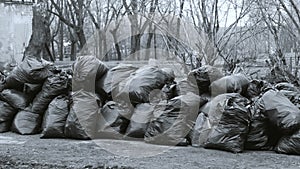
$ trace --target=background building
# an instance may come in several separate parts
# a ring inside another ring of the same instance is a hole
[[[10,60],[14,59],[18,62],[22,60],[24,50],[29,41],[31,35],[32,11],[32,5],[33,1],[24,0],[16,1],[0,0],[0,57],[0,61],[3,62],[12,61]]]

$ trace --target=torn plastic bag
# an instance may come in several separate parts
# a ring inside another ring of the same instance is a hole
[[[193,140],[194,140],[193,144],[199,146],[203,146],[207,148],[219,149],[236,153],[244,151],[244,144],[248,132],[250,121],[250,113],[247,106],[250,103],[249,100],[243,97],[240,94],[232,93],[230,94],[223,94],[216,97],[210,102],[205,105],[201,110],[203,114],[207,114],[207,118],[200,114],[198,122],[202,123],[202,127],[200,126],[201,124],[196,124],[194,130]],[[197,132],[197,127],[199,129]]]
[[[127,78],[139,68],[136,67],[131,65],[121,64],[109,70],[108,71],[103,77],[96,82],[96,92],[100,94],[102,93],[101,88],[107,95],[108,93],[109,97],[116,96],[119,92],[120,91],[119,87],[119,83]]]
[[[18,111],[12,107],[12,106],[7,103],[3,101],[0,101],[0,133],[6,132],[11,130],[10,129],[14,118],[14,117]]]
[[[153,66],[144,66],[138,70],[128,78],[124,87],[116,97],[116,101],[121,100],[131,101],[126,104],[131,104],[135,105],[141,103],[147,103],[151,100],[150,96],[151,92],[158,90],[161,90],[165,84],[173,81],[175,77],[173,73],[168,72]]]
[[[300,111],[294,104],[290,102],[290,100],[278,91],[272,90],[268,90],[267,92],[262,95],[260,104],[264,104],[260,107],[264,107],[263,112],[265,116],[269,119],[270,123],[271,123],[278,128],[278,129],[287,134],[292,133],[300,129]]]
[[[148,103],[144,103],[142,104],[138,104],[135,108],[129,124],[125,135],[128,137],[139,138],[144,138],[145,133],[152,118],[153,120],[154,116],[153,114],[154,110],[154,106]]]
[[[107,70],[106,66],[98,59],[94,56],[80,56],[79,58],[78,56],[74,64],[73,71],[72,85],[72,89],[75,93],[75,91],[83,90],[89,92],[95,93],[95,87],[96,79],[99,78],[105,74]]]
[[[43,60],[44,59],[39,60],[35,57],[31,56],[27,56],[24,61],[21,62],[18,66],[14,68],[10,75],[6,78],[5,87],[6,88],[18,88],[17,86],[21,84],[28,83],[36,84],[43,83],[48,76],[52,75],[53,66],[50,62]]]
[[[88,92],[81,90],[74,93],[73,92],[72,98],[72,102],[69,114],[66,122],[65,131],[65,136],[69,138],[80,139],[92,139],[96,137],[96,134],[97,124],[99,120],[99,116],[98,113],[100,105],[100,101],[98,97],[93,93]]]
[[[188,80],[191,81],[195,81],[195,79],[198,86],[199,94],[209,93],[209,86],[210,86],[212,82],[221,78],[224,76],[221,71],[217,68],[207,65],[206,65],[192,71],[188,74]]]
[[[238,74],[234,75],[226,76],[220,79],[213,82],[210,87],[211,94],[212,96],[216,96],[221,94],[230,93],[237,93],[241,94],[245,96],[246,94],[247,89],[250,82],[249,81],[244,75],[241,74]]]
[[[300,130],[289,136],[285,136],[280,139],[275,149],[276,152],[279,153],[295,155],[300,155]]]
[[[18,112],[14,119],[12,126],[12,131],[18,133],[22,135],[28,135],[37,134],[41,131],[42,115],[30,112],[30,108],[28,108],[19,112]]]
[[[174,98],[169,101],[164,109],[158,109],[163,112],[156,112],[158,110],[154,110],[154,114],[162,114],[158,118],[151,121],[146,131],[144,140],[148,143],[156,144],[169,145],[176,145],[181,144],[186,141],[186,137],[190,131],[193,127],[197,117],[199,109],[199,107],[206,103],[207,101],[192,93],[188,93],[187,95],[182,95]]]
[[[32,100],[32,97],[30,97],[22,92],[12,89],[4,89],[0,94],[0,99],[8,103],[14,108],[19,110],[23,110],[29,105]]]
[[[104,138],[121,139],[126,131],[127,128],[130,121],[130,117],[132,114],[132,107],[126,106],[125,104],[121,104],[113,101],[110,101],[105,104],[101,110],[97,129],[99,130],[97,132],[98,138]]]
[[[44,116],[42,126],[42,133],[41,138],[63,138],[64,136],[64,130],[69,112],[69,100],[67,96],[63,95],[56,97],[49,105],[47,110]]]
[[[58,96],[62,94],[64,94],[68,92],[68,77],[64,75],[56,74],[58,75],[54,75],[48,78],[47,79],[43,85],[42,89],[34,99],[32,105],[32,112],[39,114],[44,114],[48,107],[48,106],[53,99]]]

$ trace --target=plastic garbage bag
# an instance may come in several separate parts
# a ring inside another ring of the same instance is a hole
[[[177,145],[181,142],[186,141],[186,137],[190,131],[193,127],[197,117],[200,106],[206,103],[206,100],[202,100],[199,96],[192,93],[187,93],[189,94],[179,96],[172,99],[168,102],[164,109],[154,110],[154,114],[162,114],[158,118],[151,121],[146,131],[144,140],[148,143],[156,144],[169,145]],[[157,111],[163,111],[161,112],[155,112]]]
[[[243,97],[240,94],[232,93],[230,94],[223,94],[218,96],[213,99],[202,108],[201,109],[202,113],[198,117],[198,123],[201,123],[195,125],[193,137],[193,144],[197,146],[202,146],[206,148],[210,148],[223,150],[232,152],[236,153],[244,151],[244,142],[245,142],[249,127],[251,115],[247,107],[249,103],[249,100]]]
[[[23,90],[24,94],[25,94],[31,97],[32,98],[34,98],[42,89],[43,84],[34,84],[26,83],[24,84],[24,88]]]
[[[43,59],[39,60],[35,57],[31,56],[27,56],[24,61],[20,63],[17,67],[15,67],[11,73],[6,79],[5,89],[6,88],[18,88],[18,85],[26,83],[39,84],[44,82],[46,78],[52,74],[53,67],[51,63],[44,60]]]
[[[257,100],[252,103],[250,110],[251,112],[251,122],[249,128],[249,130],[245,144],[245,149],[252,150],[267,150],[271,148],[272,146],[270,143],[270,138],[271,140],[269,128],[270,129],[268,120],[266,116],[264,115],[262,111],[264,108],[262,104],[259,104],[258,100]]]
[[[82,90],[90,92],[95,93],[95,85],[97,78],[101,78],[106,72],[108,70],[106,66],[98,59],[94,56],[81,56],[76,58],[76,60],[73,67],[72,89],[74,92],[77,91]]]
[[[30,97],[22,92],[12,89],[4,89],[0,94],[0,99],[8,103],[13,107],[16,109],[23,110],[29,105],[32,100],[32,97]]]
[[[168,83],[162,88],[163,96],[164,99],[169,100],[177,96],[178,96],[177,85],[175,81],[174,82]]]
[[[96,137],[97,129],[97,124],[99,120],[99,113],[100,101],[98,97],[93,93],[88,92],[81,90],[74,93],[73,92],[72,99],[72,103],[70,107],[70,111],[67,119],[65,129],[65,133],[66,137],[70,138],[79,139],[92,139]]]
[[[208,116],[205,113],[201,112],[198,116],[193,129],[191,136],[192,146],[197,147],[203,146],[206,140],[206,138],[202,137],[199,136],[202,135],[208,135],[208,132],[210,132],[211,126]]]
[[[293,104],[299,108],[300,108],[300,91],[297,87],[292,84],[284,82],[283,83],[279,83],[275,85],[275,88],[279,90],[280,92],[281,93],[287,97]]]
[[[276,152],[279,153],[287,154],[298,155],[300,154],[300,130],[289,136],[285,136],[280,139],[275,149]]]
[[[178,82],[177,87],[177,95],[185,95],[190,92],[194,93],[194,94],[198,95],[200,94],[199,91],[198,86],[195,80],[196,79],[189,79],[185,78],[187,79],[183,79]]]
[[[195,79],[198,86],[199,94],[208,93],[209,93],[209,86],[210,86],[212,82],[221,78],[224,76],[221,71],[217,68],[207,65],[206,65],[192,71],[188,74],[188,79],[191,81],[195,81]]]
[[[103,77],[96,82],[96,92],[101,94],[102,93],[101,89],[110,97],[116,96],[119,92],[120,91],[119,87],[119,83],[127,78],[139,68],[136,67],[131,65],[121,64],[109,70],[108,71]]]
[[[116,97],[117,99],[115,100],[125,100],[129,101],[134,105],[141,103],[147,103],[151,100],[150,96],[151,92],[162,89],[164,85],[168,83],[168,82],[172,82],[175,78],[173,74],[153,66],[146,66],[139,69],[133,74],[128,78],[124,87],[121,91]]]
[[[246,92],[249,84],[250,83],[248,79],[244,75],[240,74],[238,74],[234,75],[226,76],[220,79],[215,81],[211,84],[210,89],[212,96],[216,96],[221,94],[230,93],[238,93],[244,95],[245,95]]]
[[[112,101],[110,101],[105,104],[101,110],[97,128],[97,132],[98,138],[108,138],[121,139],[125,133],[127,129],[128,125],[130,121],[130,117],[132,113],[132,108],[125,105]]]
[[[41,138],[63,138],[64,136],[64,130],[69,112],[69,101],[68,97],[64,95],[60,95],[53,100],[52,101],[49,105],[47,110],[44,116],[42,126],[42,133]]]
[[[154,111],[154,106],[148,103],[141,103],[143,104],[138,104],[135,108],[129,124],[125,135],[128,137],[139,138],[144,138],[144,136],[150,122],[154,117],[153,113]]]
[[[12,126],[12,131],[18,133],[22,135],[28,135],[37,134],[41,131],[42,115],[30,112],[30,108],[28,108],[19,112],[18,112],[14,119]]]
[[[264,108],[263,111],[264,114],[273,125],[283,132],[287,133],[292,133],[297,130],[300,129],[300,111],[294,104],[290,102],[290,100],[278,91],[272,90],[268,90],[267,92],[262,95],[260,104],[264,104],[261,106]]]
[[[254,98],[259,96],[267,91],[267,90],[272,89],[272,85],[265,81],[257,80],[252,80],[249,84],[247,89],[246,94],[245,94],[248,99],[254,99]]]
[[[0,133],[6,132],[11,130],[10,129],[14,118],[14,117],[18,111],[12,107],[12,106],[7,103],[3,101],[0,101]]]
[[[43,85],[42,89],[34,99],[32,105],[32,109],[31,111],[38,114],[44,114],[48,107],[48,106],[53,99],[58,96],[62,94],[64,94],[68,92],[68,77],[64,75],[56,74],[58,75],[54,75],[48,78],[47,79]]]

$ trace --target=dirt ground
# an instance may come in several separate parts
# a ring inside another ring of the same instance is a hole
[[[249,151],[239,154],[235,154],[222,151],[190,147],[173,147],[152,145],[141,142],[131,141],[100,140],[94,141],[71,140],[63,139],[40,139],[39,135],[29,136],[22,136],[11,133],[0,134],[0,168],[8,169],[13,168],[23,169],[32,168],[85,168],[114,169],[149,168],[164,168],[168,169],[173,168],[179,168],[230,169],[252,169],[256,168],[263,169],[289,169],[300,168],[300,156],[283,155],[272,152],[265,151],[261,152]]]

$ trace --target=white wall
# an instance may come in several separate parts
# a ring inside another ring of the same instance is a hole
[[[0,3],[0,61],[3,62],[10,61],[13,56],[17,62],[20,62],[22,58],[24,50],[28,43],[32,32],[31,28],[32,18],[32,5],[9,4]]]

